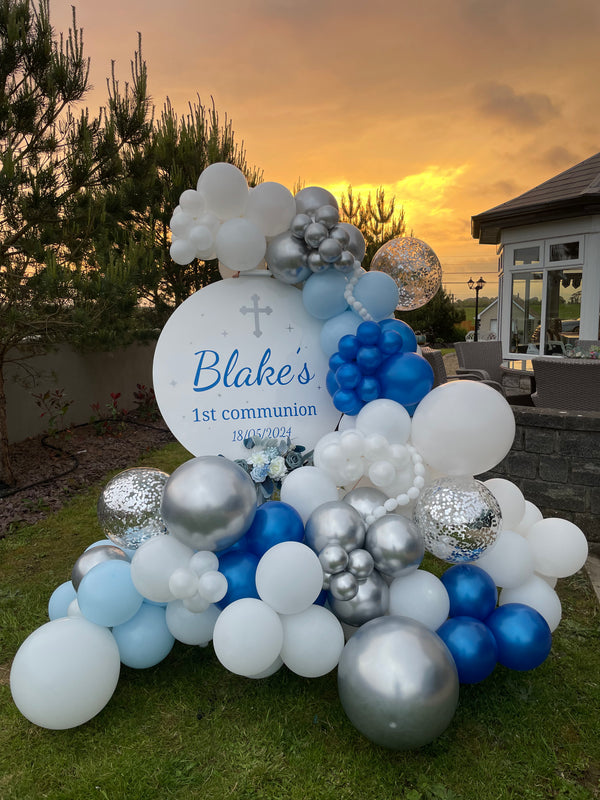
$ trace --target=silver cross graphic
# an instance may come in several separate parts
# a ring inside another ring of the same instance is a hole
[[[263,332],[261,331],[259,323],[259,314],[264,313],[268,315],[272,313],[271,307],[267,306],[261,309],[258,304],[260,297],[256,293],[249,298],[253,301],[253,307],[242,306],[239,311],[243,314],[254,313],[255,328],[253,333],[257,338],[261,336]]]

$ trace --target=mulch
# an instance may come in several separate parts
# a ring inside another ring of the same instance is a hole
[[[0,539],[23,525],[33,524],[59,509],[75,495],[99,480],[112,470],[130,468],[145,454],[175,439],[162,419],[146,422],[131,415],[112,431],[100,433],[93,424],[78,426],[52,437],[40,436],[10,445],[11,462],[16,479],[15,487],[0,489]]]

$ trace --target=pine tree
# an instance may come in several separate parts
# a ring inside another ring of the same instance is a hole
[[[396,197],[387,202],[384,187],[376,188],[374,198],[370,191],[364,201],[360,194],[355,197],[351,184],[347,191],[341,198],[340,217],[342,221],[351,223],[361,230],[366,244],[366,250],[363,266],[369,269],[372,258],[380,247],[387,241],[406,235],[405,213],[403,207],[396,211]]]

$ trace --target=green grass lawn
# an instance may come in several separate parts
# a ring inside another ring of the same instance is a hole
[[[459,708],[448,730],[430,745],[414,752],[391,752],[371,744],[350,724],[338,700],[335,672],[316,680],[304,679],[283,669],[267,680],[255,681],[231,675],[217,662],[210,645],[204,649],[177,644],[165,661],[153,668],[138,671],[123,667],[116,693],[102,712],[84,726],[66,731],[50,731],[34,726],[22,717],[12,702],[8,681],[11,659],[25,637],[47,620],[47,601],[55,587],[69,578],[72,565],[88,544],[102,537],[95,516],[99,484],[41,523],[20,530],[0,542],[0,794],[1,800],[76,799],[120,800],[250,798],[342,800],[346,798],[416,800],[463,798],[467,800],[572,798],[600,798],[600,656],[597,603],[586,576],[581,573],[558,583],[565,617],[555,633],[551,656],[535,671],[520,673],[498,667],[482,684],[462,687]],[[177,444],[146,457],[143,464],[171,471],[189,455]]]

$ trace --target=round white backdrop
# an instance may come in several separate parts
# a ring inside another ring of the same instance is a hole
[[[320,347],[319,337],[322,323],[305,312],[300,290],[266,276],[242,276],[211,284],[192,295],[174,312],[163,329],[155,350],[153,372],[154,388],[161,413],[175,437],[195,456],[221,454],[232,459],[243,457],[248,452],[243,443],[247,437],[289,438],[310,450],[325,433],[334,429],[340,417],[326,389],[327,360]]]

